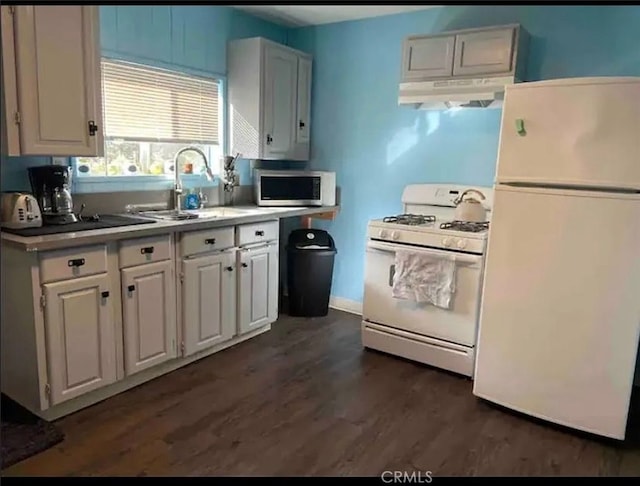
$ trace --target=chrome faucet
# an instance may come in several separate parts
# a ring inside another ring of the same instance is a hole
[[[194,151],[200,154],[204,160],[205,168],[205,173],[207,180],[212,181],[214,180],[214,176],[209,165],[206,155],[203,151],[196,147],[189,146],[179,150],[174,157],[174,189],[173,208],[176,212],[182,210],[181,197],[183,190],[180,175],[178,160],[181,154],[187,151]]]

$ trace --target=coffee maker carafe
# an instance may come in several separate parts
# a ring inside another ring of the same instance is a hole
[[[71,180],[71,167],[59,165],[48,165],[28,168],[29,177],[33,193],[36,198],[41,209],[44,224],[66,224],[78,222],[77,216],[73,213],[73,203],[70,190]]]

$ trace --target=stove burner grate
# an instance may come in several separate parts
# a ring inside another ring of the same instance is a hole
[[[440,226],[441,229],[446,229],[458,231],[469,232],[480,232],[488,230],[489,226],[489,222],[476,222],[458,221],[454,220],[454,221],[442,223]]]
[[[408,225],[422,225],[432,223],[436,221],[436,217],[432,215],[401,214],[395,216],[391,216],[383,218],[383,222],[388,223],[394,223]]]

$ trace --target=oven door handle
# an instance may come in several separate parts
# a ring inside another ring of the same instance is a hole
[[[431,256],[445,258],[454,260],[456,263],[477,264],[481,263],[483,256],[481,255],[473,255],[449,251],[426,248],[413,247],[369,240],[367,243],[367,248],[370,249],[390,253],[395,253],[396,250],[403,250],[426,254]]]

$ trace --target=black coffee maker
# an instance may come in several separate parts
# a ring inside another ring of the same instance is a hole
[[[68,224],[77,222],[78,218],[73,212],[73,203],[70,190],[71,182],[71,167],[59,165],[47,165],[28,168],[29,177],[33,193],[36,198],[42,212],[43,224]]]

